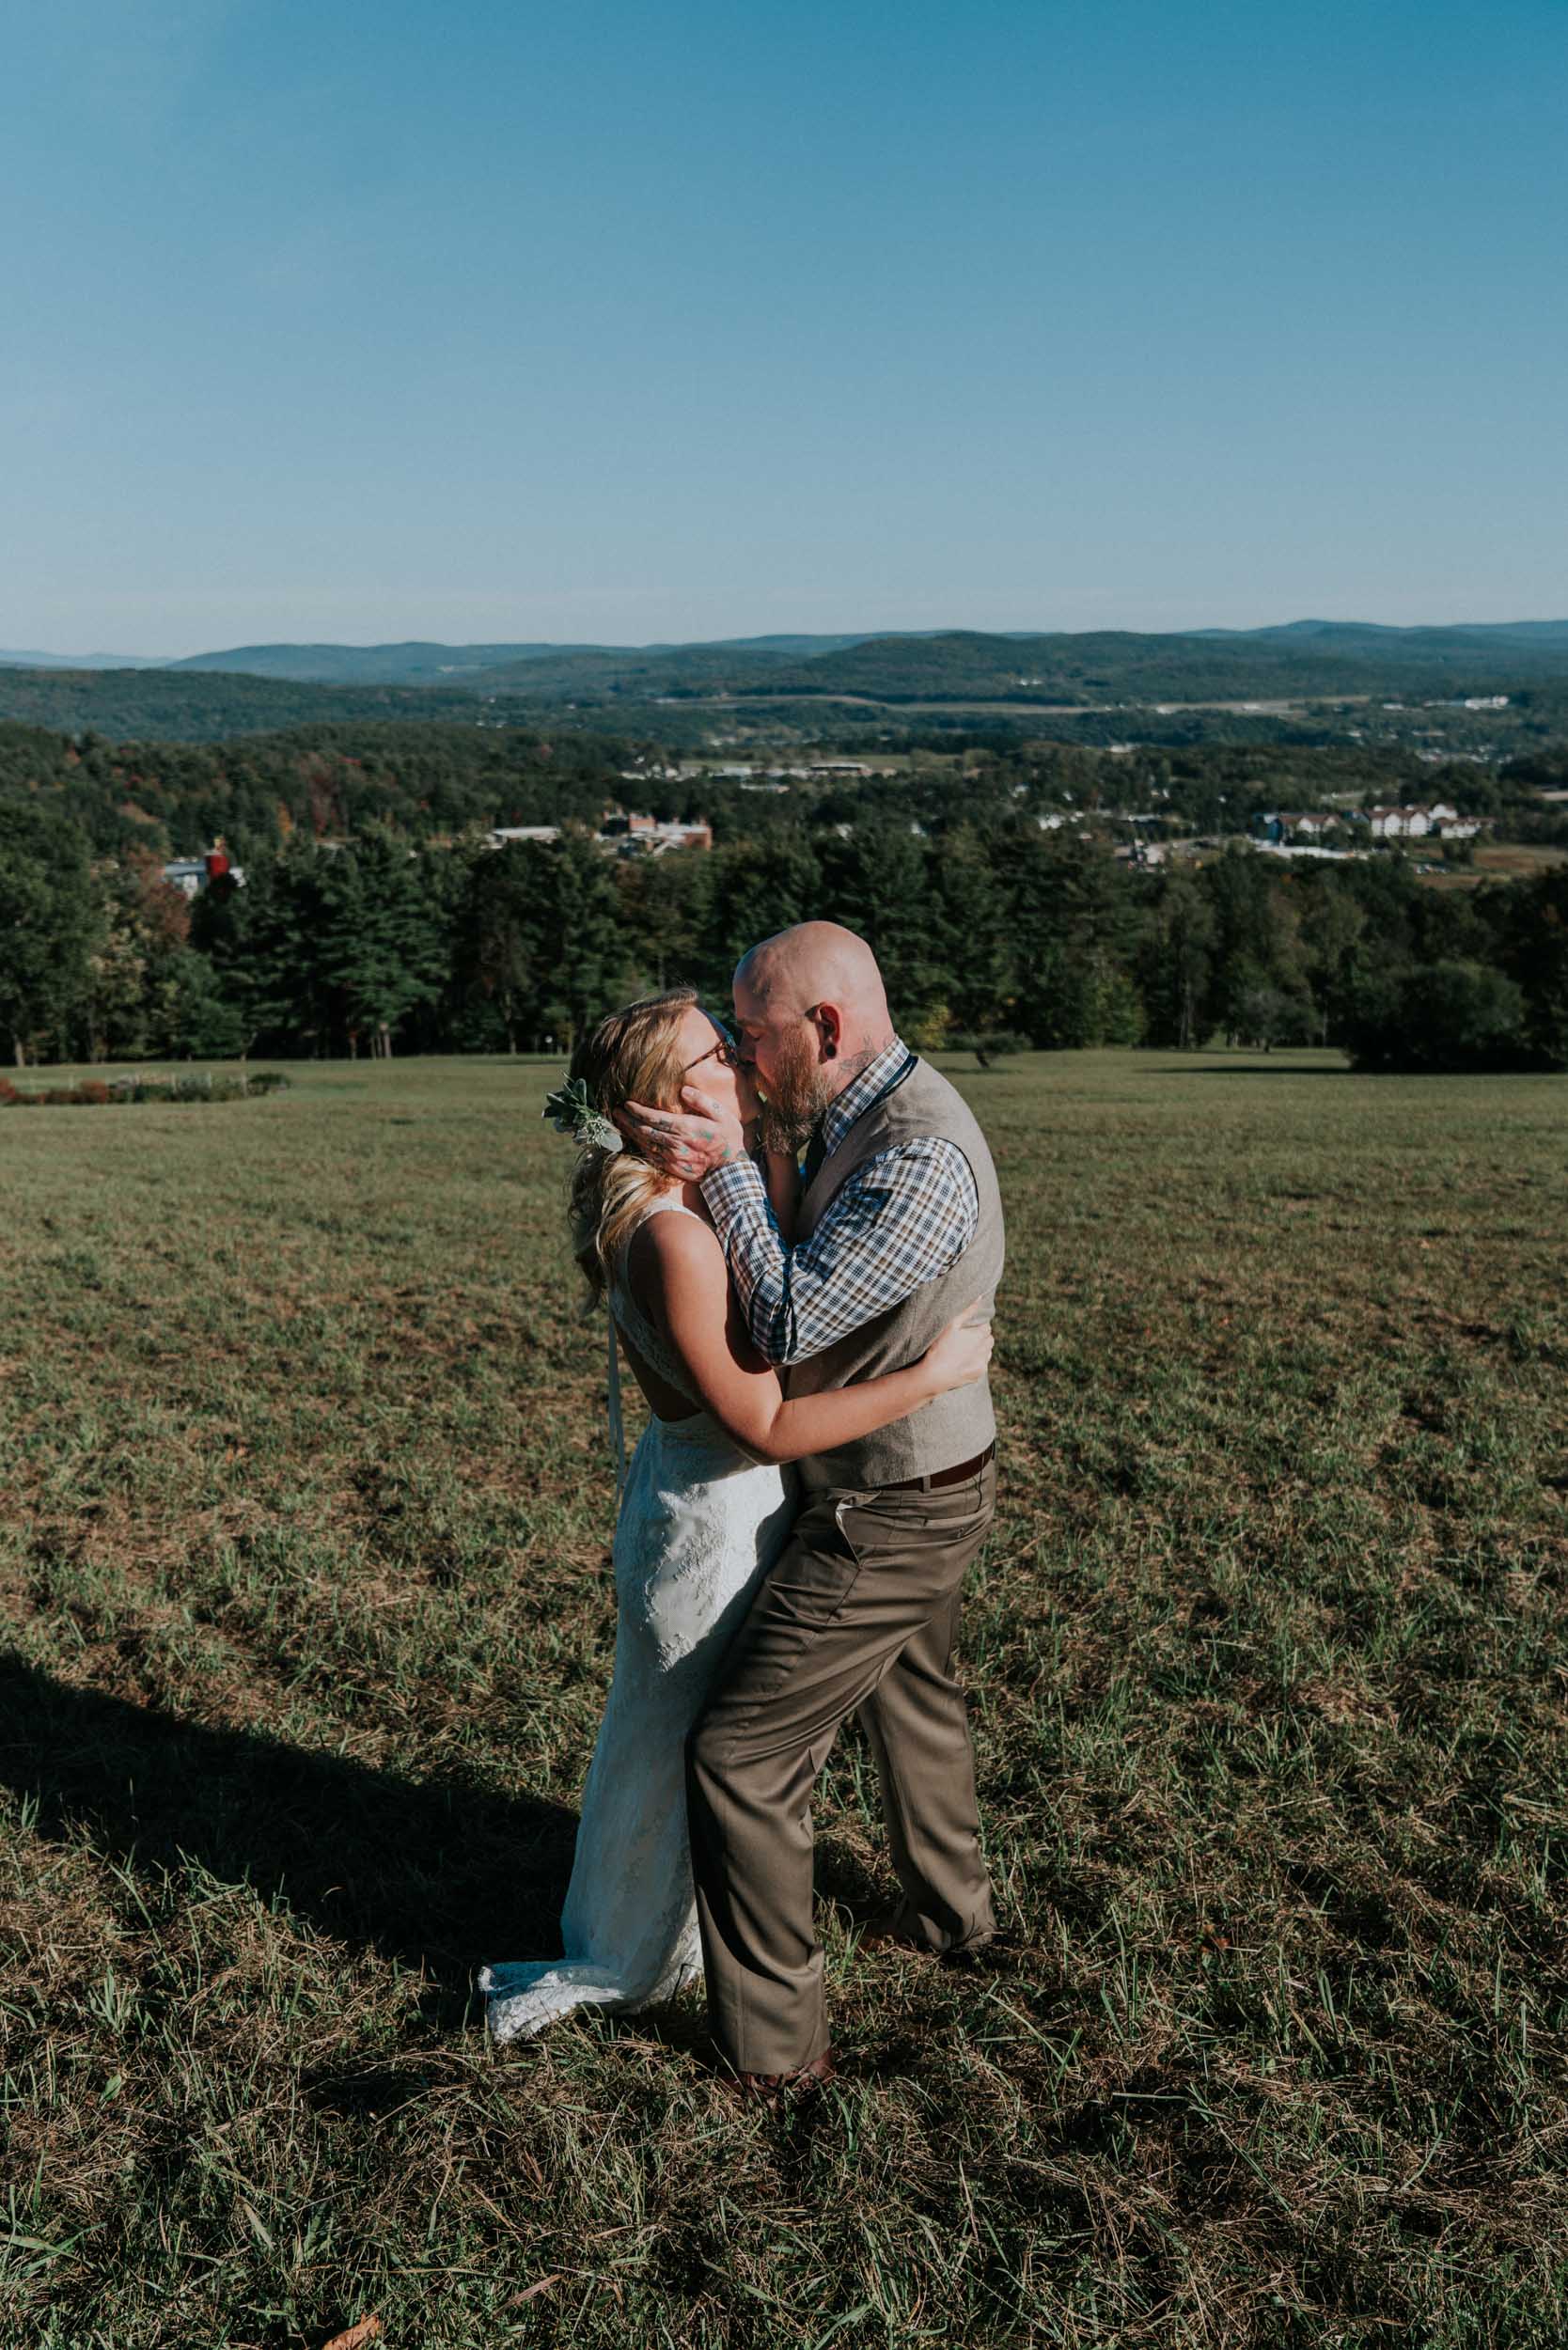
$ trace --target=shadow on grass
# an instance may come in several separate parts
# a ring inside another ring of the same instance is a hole
[[[559,1915],[572,1858],[577,1816],[560,1804],[522,1794],[506,1797],[456,1781],[421,1784],[328,1753],[303,1749],[260,1732],[202,1727],[106,1694],[66,1686],[15,1657],[0,1657],[0,1782],[38,1804],[37,1831],[57,1841],[87,1836],[94,1847],[150,1880],[191,1860],[225,1883],[248,1882],[264,1900],[275,1899],[333,1940],[425,1968],[433,1980],[428,2020],[450,2027],[469,2009],[471,1975],[485,1959],[557,1952]]]

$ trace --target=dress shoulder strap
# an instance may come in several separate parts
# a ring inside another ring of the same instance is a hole
[[[698,1221],[705,1220],[682,1201],[665,1197],[660,1197],[651,1201],[644,1212],[643,1221],[651,1216],[663,1213],[675,1213],[689,1216]]]

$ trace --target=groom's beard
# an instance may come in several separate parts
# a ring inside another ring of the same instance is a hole
[[[760,1111],[760,1137],[765,1149],[796,1153],[807,1142],[835,1095],[824,1070],[816,1056],[809,1031],[781,1039],[776,1049],[774,1073],[766,1085],[766,1097]]]

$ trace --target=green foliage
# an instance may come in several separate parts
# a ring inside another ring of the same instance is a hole
[[[1014,922],[1007,874],[996,857],[995,841],[971,823],[957,823],[942,835],[940,852],[927,865],[935,902],[931,915],[937,956],[944,973],[950,976],[946,993],[954,1019],[964,1030],[994,1030],[1007,1019],[1015,999]]]
[[[1531,1052],[1547,1066],[1568,1069],[1568,870],[1545,872],[1514,887],[1488,892],[1479,911],[1490,929],[1498,959],[1524,996],[1524,1027]]]
[[[111,741],[90,733],[77,740],[0,723],[0,788],[44,799],[86,831],[96,854],[128,859],[193,854],[220,834],[243,865],[300,838],[337,840],[383,822],[416,839],[453,838],[467,828],[594,820],[622,793],[616,744],[572,738],[554,743],[511,728],[366,723],[325,724],[231,742]]]
[[[1150,1042],[1187,1050],[1201,1042],[1208,1032],[1208,1007],[1211,1000],[1213,960],[1219,930],[1210,892],[1200,875],[1172,867],[1162,872],[1137,954],[1137,968]]]
[[[376,826],[356,837],[350,848],[323,861],[319,879],[326,924],[318,943],[322,978],[340,1000],[342,1023],[352,1040],[372,1038],[387,1048],[392,1033],[415,1009],[436,1000],[446,975],[450,942],[441,923],[438,894],[429,885],[430,858],[422,859],[393,833]]]
[[[688,963],[684,976],[699,979],[705,990],[721,1004],[728,997],[733,967],[747,949],[761,939],[823,911],[823,877],[816,842],[796,826],[734,844],[717,867],[683,860],[683,880],[696,893],[697,926],[687,940]]]
[[[989,1069],[995,1061],[1029,1049],[1029,1039],[1015,1030],[956,1031],[945,1040],[952,1051],[973,1053],[980,1069]],[[910,1043],[919,1044],[919,1038],[911,1032]]]
[[[1027,827],[1009,846],[1005,863],[1011,904],[1010,929],[1015,947],[1017,1024],[1036,1043],[1058,1050],[1131,1042],[1141,1032],[1142,1015],[1126,969],[1139,925],[1139,902],[1103,844],[1062,831],[1047,834]]]
[[[87,844],[78,830],[53,810],[14,797],[0,798],[0,1044],[13,1060],[66,1056],[75,1028],[86,1012],[93,985],[92,955],[101,939],[100,917],[94,904]]]
[[[118,1073],[105,1079],[83,1079],[70,1085],[20,1084],[0,1076],[0,1106],[98,1106],[148,1103],[225,1103],[274,1092],[290,1084],[287,1075],[277,1071],[246,1072],[232,1075],[209,1072],[165,1076]]]
[[[902,1020],[901,1026],[905,1042],[918,1052],[929,1055],[940,1052],[951,1043],[957,1049],[968,1049],[957,1043],[951,1009],[946,1002],[936,1002],[927,1006],[911,1019]]]
[[[220,745],[118,744],[0,728],[0,803],[33,851],[12,853],[11,1002],[42,1053],[95,1058],[175,1055],[557,1049],[608,1005],[682,979],[722,1005],[738,958],[760,937],[810,915],[844,921],[873,944],[902,1030],[937,1051],[948,1038],[1018,1034],[1052,1050],[1152,1042],[1188,1049],[1212,1035],[1266,1045],[1348,1041],[1398,970],[1462,963],[1504,970],[1525,993],[1529,1052],[1546,1064],[1568,1060],[1560,877],[1514,889],[1434,889],[1396,853],[1337,865],[1282,866],[1235,840],[1194,865],[1118,862],[1160,835],[1159,807],[1174,831],[1206,809],[1244,820],[1280,800],[1283,776],[1249,749],[1144,750],[1124,760],[1053,744],[902,767],[895,777],[835,777],[779,798],[716,778],[659,776],[645,793],[663,812],[712,817],[714,851],[611,856],[589,834],[627,788],[607,745],[492,728],[326,728]],[[225,900],[210,888],[189,908],[159,880],[161,853],[219,835],[243,857],[249,884]],[[499,822],[559,826],[559,838],[489,845]],[[1356,771],[1341,751],[1322,751],[1315,791],[1342,788]],[[1381,791],[1408,793],[1433,771],[1396,760]]]
[[[885,976],[890,1002],[919,1010],[949,994],[939,958],[940,941],[933,934],[928,888],[929,852],[907,823],[873,818],[855,824],[846,837],[830,829],[818,845],[819,896],[809,911],[841,922],[870,942]]]
[[[34,670],[0,666],[0,716],[32,727],[125,738],[198,743],[315,723],[399,720],[474,723],[474,700],[461,691],[404,690],[368,685],[333,687],[233,673],[174,669],[80,671]]]
[[[1529,1061],[1525,995],[1516,983],[1497,968],[1463,961],[1408,967],[1366,985],[1353,1011],[1347,1041],[1356,1067],[1366,1069],[1454,1072],[1518,1068]]]

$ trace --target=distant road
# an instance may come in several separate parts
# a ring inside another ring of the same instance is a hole
[[[755,703],[804,701],[832,703],[916,713],[959,712],[993,714],[1023,714],[1058,717],[1171,714],[1186,712],[1209,712],[1272,716],[1294,716],[1326,701],[1338,705],[1367,704],[1372,697],[1369,695],[1336,695],[1292,700],[1247,700],[1074,705],[999,699],[893,699],[846,693],[746,693],[743,694],[659,697],[684,705],[737,709]]]

